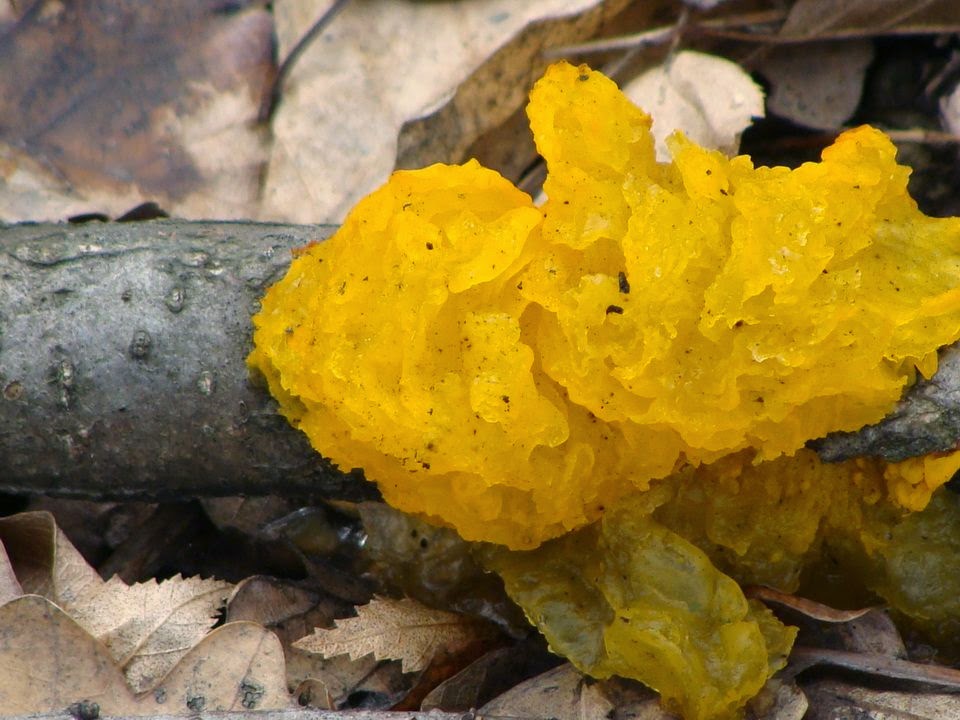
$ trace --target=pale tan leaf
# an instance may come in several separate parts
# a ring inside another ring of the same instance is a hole
[[[488,717],[539,718],[545,716],[545,709],[549,708],[549,717],[559,720],[605,720],[614,716],[636,720],[673,720],[676,716],[663,710],[656,695],[637,683],[615,680],[599,682],[587,678],[570,664],[566,663],[547,672],[525,681],[499,696],[479,709],[478,716]]]
[[[960,84],[957,84],[950,93],[946,94],[940,101],[940,109],[943,125],[947,131],[955,135],[960,136]]]
[[[623,91],[631,100],[652,116],[658,158],[665,161],[670,157],[665,140],[673,132],[680,130],[690,139],[702,146],[732,154],[737,153],[741,132],[751,124],[753,118],[764,117],[763,92],[745,71],[734,63],[720,57],[693,51],[681,51],[662,65],[652,68],[624,86]]]
[[[139,714],[192,714],[203,712],[283,710],[291,705],[286,685],[283,651],[279,641],[273,633],[254,623],[240,621],[229,623],[213,631],[184,656],[155,689],[142,696]]]
[[[809,703],[806,695],[793,680],[784,680],[774,677],[769,679],[759,693],[748,702],[746,710],[746,717],[758,720],[803,720],[809,708]]]
[[[23,590],[16,576],[5,549],[0,542],[0,606],[24,594]]]
[[[102,715],[125,716],[190,713],[199,711],[262,710],[289,708],[290,701],[285,682],[282,649],[274,634],[251,622],[230,623],[209,634],[172,669],[157,688],[136,698],[106,648],[64,612],[41,596],[27,595],[0,606],[0,705],[6,715],[61,711],[78,702],[97,707]]]
[[[440,651],[452,653],[479,639],[489,636],[489,628],[484,624],[464,616],[432,609],[410,599],[396,600],[384,598],[376,598],[368,604],[357,608],[357,617],[337,620],[334,629],[316,629],[314,633],[294,643],[294,647],[328,657],[347,654],[354,660],[372,653],[377,660],[389,659],[400,660],[404,672],[413,672],[426,668]]]
[[[955,0],[797,0],[793,5],[786,20],[781,28],[780,35],[786,37],[807,37],[814,39],[823,34],[836,33],[869,35],[890,31],[909,33],[955,31],[960,21]]]
[[[815,666],[840,668],[880,678],[903,680],[919,683],[929,686],[960,690],[960,670],[946,666],[917,663],[885,655],[810,647],[794,647],[791,652],[789,670],[793,675]]]
[[[107,650],[54,604],[38,595],[27,595],[0,606],[0,706],[7,715],[62,711],[73,703],[84,701],[97,704],[102,714],[119,716],[135,713],[135,699]]]
[[[62,607],[67,607],[78,599],[96,592],[104,583],[100,577],[73,546],[65,535],[57,526],[54,518],[50,513],[40,511],[22,513],[0,519],[0,541],[3,545],[14,573],[24,592],[42,596]]]
[[[138,693],[154,686],[213,626],[216,613],[232,590],[232,584],[217,580],[175,577],[158,583],[154,580],[129,586],[116,576],[95,592],[81,597],[64,607],[77,622],[105,644],[118,664],[123,668],[129,685]]]
[[[344,655],[327,658],[291,646],[294,641],[310,633],[316,627],[333,627],[335,618],[344,616],[353,606],[344,601],[273,578],[254,576],[239,582],[227,603],[227,621],[248,620],[264,625],[278,636],[284,649],[288,687],[298,688],[294,694],[300,703],[314,707],[338,706],[354,693],[373,693],[391,696],[404,690],[399,670],[392,664],[379,663],[371,655],[355,661]]]
[[[744,592],[747,597],[769,603],[774,603],[794,610],[810,618],[824,622],[835,623],[845,623],[861,617],[872,611],[874,607],[869,607],[850,610],[841,610],[810,599],[784,592],[770,587],[757,585],[745,587]]]
[[[399,129],[406,121],[430,115],[452,100],[451,109],[438,115],[435,121],[443,129],[435,147],[428,131],[406,140],[405,163],[414,162],[413,157],[452,160],[480,133],[507,118],[524,103],[531,81],[540,75],[547,62],[539,53],[546,43],[572,42],[596,26],[608,9],[625,5],[621,0],[573,0],[488,0],[416,2],[368,0],[349,4],[299,59],[286,83],[272,129],[274,140],[259,217],[294,222],[339,222],[356,201],[383,182],[396,165]],[[281,56],[329,5],[329,0],[283,0],[274,4]],[[466,79],[481,67],[488,67],[461,95],[457,92]],[[578,21],[581,13],[597,13],[590,22]]]
[[[960,694],[883,691],[831,680],[825,680],[808,684],[805,688],[811,707],[813,720],[840,718],[859,718],[874,720],[960,720]]]
[[[315,627],[332,627],[335,618],[340,617],[352,607],[349,603],[313,590],[309,590],[292,583],[266,576],[251,576],[241,581],[233,589],[227,602],[227,621],[246,620],[256,622],[278,633],[282,642],[287,645],[309,633]]]
[[[874,608],[862,616],[838,626],[838,634],[844,649],[854,652],[875,654],[901,658],[906,658],[908,654],[903,640],[893,620],[884,609]]]
[[[852,40],[841,42],[815,42],[773,47],[764,58],[759,70],[771,83],[772,89],[767,106],[769,111],[809,128],[836,130],[847,122],[860,102],[866,70],[873,58],[873,44],[867,40]]]

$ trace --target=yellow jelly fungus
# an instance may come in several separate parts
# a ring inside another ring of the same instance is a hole
[[[592,521],[621,496],[679,468],[751,449],[760,460],[794,452],[809,439],[877,421],[890,410],[917,369],[929,375],[936,367],[936,349],[960,337],[960,219],[932,219],[920,213],[906,191],[908,170],[894,162],[894,147],[882,133],[866,126],[846,133],[823,153],[823,161],[798,168],[754,168],[747,156],[730,159],[674,135],[672,164],[655,163],[649,118],[600,73],[559,63],[535,85],[528,110],[538,147],[548,163],[547,204],[540,210],[502,177],[473,163],[399,173],[360,203],[332,239],[307,248],[262,302],[250,364],[265,373],[286,414],[323,454],[343,467],[362,467],[392,505],[456,528],[464,537],[526,549]],[[916,510],[930,497],[925,487],[892,480],[898,499]]]
[[[804,449],[791,456],[753,465],[746,455],[732,456],[712,464],[678,473],[658,484],[660,499],[650,510],[654,518],[705,551],[717,567],[744,584],[763,584],[792,592],[800,590],[803,572],[821,553],[821,544],[842,540],[867,556],[875,555],[887,546],[890,525],[901,522],[912,508],[900,502],[903,497],[911,501],[922,494],[926,499],[960,469],[960,452],[911,459],[896,464],[875,459],[861,458],[835,464],[823,464],[813,451]]]
[[[857,429],[889,413],[908,383],[937,369],[937,348],[960,338],[960,220],[924,217],[905,190],[909,170],[895,163],[895,148],[884,134],[866,126],[845,133],[814,162],[795,169],[754,167],[748,157],[727,158],[676,135],[669,141],[673,162],[656,163],[649,118],[600,73],[562,63],[551,67],[532,92],[527,114],[548,169],[544,207],[477,162],[398,173],[358,205],[332,239],[305,248],[262,301],[248,363],[264,375],[283,412],[322,454],[344,468],[361,467],[393,506],[455,529],[465,538],[501,544],[487,559],[553,647],[592,675],[620,674],[648,682],[689,719],[731,717],[783,663],[793,632],[744,598],[735,581],[801,588],[824,547],[862,573],[861,582],[931,629],[942,628],[957,602],[926,606],[950,562],[931,563],[927,590],[910,562],[925,536],[937,537],[943,559],[956,545],[942,530],[960,511],[940,493],[928,512],[918,513],[960,464],[960,453],[890,465],[866,459],[826,467],[803,444],[833,431]]]
[[[603,516],[600,523],[552,541],[531,552],[512,552],[494,548],[488,551],[486,563],[503,577],[507,590],[544,633],[552,649],[595,677],[631,676],[661,693],[664,704],[689,719],[733,716],[759,690],[770,675],[784,665],[797,630],[783,627],[760,603],[747,600],[734,580],[717,570],[701,550],[647,515],[640,495],[636,494]]]
[[[503,577],[507,590],[548,639],[551,648],[594,677],[624,675],[640,680],[660,692],[666,705],[689,720],[732,717],[784,663],[795,635],[759,605],[747,601],[737,583],[766,585],[847,603],[857,590],[861,604],[876,601],[866,591],[875,591],[916,627],[949,646],[960,641],[960,541],[955,529],[960,521],[960,496],[939,492],[926,512],[910,514],[885,497],[889,477],[904,475],[930,488],[946,481],[960,466],[960,452],[888,465],[882,461],[859,459],[833,465],[821,463],[813,451],[805,450],[755,466],[746,453],[672,475],[645,492],[626,497],[598,523],[524,553],[489,547],[485,562]],[[804,588],[803,577],[824,553],[840,566],[841,575],[818,576]]]
[[[936,368],[936,349],[960,337],[960,219],[933,219],[921,214],[906,192],[907,168],[896,165],[892,143],[869,126],[847,132],[823,153],[823,161],[798,168],[754,168],[748,157],[727,158],[674,135],[672,164],[655,163],[649,117],[629,102],[609,79],[586,68],[559,63],[535,85],[528,110],[538,147],[548,163],[547,204],[540,210],[503,178],[475,163],[396,173],[385,186],[360,202],[334,237],[306,249],[262,302],[250,364],[266,374],[285,414],[309,436],[316,449],[343,467],[362,467],[394,506],[454,527],[466,538],[526,549],[594,520],[621,496],[681,467],[752,449],[760,460],[794,452],[811,438],[877,421],[890,410],[918,368],[927,375]],[[899,499],[915,509],[926,503],[926,488],[895,481]]]
[[[308,436],[316,449],[343,467],[362,467],[392,506],[456,528],[466,538],[530,547],[597,518],[603,505],[629,490],[622,434],[567,400],[565,391],[541,372],[535,349],[537,310],[521,294],[519,273],[542,252],[539,228],[543,217],[527,196],[495,173],[472,162],[460,167],[441,166],[394,174],[389,183],[359,203],[339,231],[330,240],[308,247],[294,260],[286,277],[269,291],[255,320],[255,349],[248,362],[265,374],[284,414]]]

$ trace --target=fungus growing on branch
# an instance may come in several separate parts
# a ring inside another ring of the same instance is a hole
[[[766,611],[746,601],[732,577],[793,588],[824,542],[844,542],[868,559],[884,552],[873,530],[923,508],[960,462],[956,456],[891,466],[863,461],[825,467],[803,445],[832,431],[857,429],[888,414],[917,372],[929,377],[937,368],[937,349],[960,338],[960,219],[934,219],[921,214],[905,189],[910,170],[895,163],[895,148],[883,133],[866,126],[845,133],[814,162],[795,169],[755,167],[748,157],[727,158],[676,135],[669,141],[673,162],[656,163],[648,116],[629,102],[610,80],[588,68],[561,63],[550,68],[531,93],[528,115],[539,150],[548,166],[543,207],[477,162],[399,172],[356,207],[335,236],[305,249],[263,300],[249,364],[264,374],[286,417],[306,433],[317,450],[344,468],[361,467],[393,506],[455,529],[465,538],[506,546],[488,554],[512,593],[556,648],[592,675],[622,674],[646,681],[691,719],[733,715],[783,662],[794,636]],[[583,594],[582,613],[560,621],[546,609],[572,592]],[[778,509],[778,523],[735,521],[753,505]],[[886,580],[872,587],[894,595]]]

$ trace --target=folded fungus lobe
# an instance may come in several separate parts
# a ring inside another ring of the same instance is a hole
[[[796,168],[754,168],[748,157],[729,158],[673,136],[673,163],[655,162],[649,118],[600,73],[560,63],[532,91],[528,112],[538,148],[548,164],[547,203],[540,209],[505,179],[475,163],[397,172],[382,188],[360,202],[333,238],[305,249],[262,302],[250,364],[264,372],[287,417],[307,434],[317,450],[345,468],[362,467],[392,505],[455,527],[466,538],[526,549],[594,520],[621,496],[680,469],[751,449],[760,460],[793,453],[813,438],[875,422],[889,411],[917,370],[928,376],[936,369],[936,349],[960,337],[960,220],[926,218],[905,191],[909,170],[894,163],[895,148],[882,133],[866,126],[847,132],[823,152],[823,160]]]
[[[735,714],[783,662],[794,636],[766,611],[747,602],[731,577],[795,588],[802,570],[835,529],[841,546],[877,559],[884,553],[876,519],[923,508],[956,468],[957,458],[893,466],[865,463],[823,469],[804,443],[833,431],[857,429],[888,414],[908,383],[937,369],[937,349],[960,338],[960,220],[925,217],[906,191],[909,169],[897,164],[891,140],[870,126],[847,131],[823,152],[822,160],[795,169],[755,167],[747,156],[728,158],[676,135],[669,141],[673,162],[656,163],[649,118],[600,73],[562,63],[551,67],[531,92],[528,114],[538,149],[548,166],[543,207],[478,162],[396,172],[385,185],[359,203],[332,239],[305,248],[262,301],[248,364],[265,376],[287,419],[306,433],[315,449],[345,469],[360,466],[393,506],[456,529],[463,537],[533,554],[491,550],[491,564],[557,650],[594,675],[625,674],[646,681],[691,719]],[[755,504],[786,509],[776,522],[735,521]],[[573,624],[550,615],[572,597],[583,597]]]

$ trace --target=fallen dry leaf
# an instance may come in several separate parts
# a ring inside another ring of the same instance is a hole
[[[125,715],[135,712],[136,701],[123,676],[106,649],[53,603],[37,595],[27,595],[0,606],[0,694],[0,706],[7,715],[60,711],[76,702],[85,701],[97,704],[104,715]]]
[[[629,718],[633,720],[675,720],[675,716],[663,710],[655,693],[633,682],[615,680],[599,682],[584,676],[568,662],[519,684],[480,708],[477,715],[485,717],[540,718],[546,715],[557,720],[607,720],[611,718]]]
[[[753,118],[764,117],[763,92],[740,66],[723,58],[695,51],[682,51],[673,56],[665,63],[648,70],[623,86],[623,92],[636,104],[652,116],[658,159],[667,161],[670,157],[664,140],[678,129],[697,144],[733,155],[738,151],[740,134],[751,124]]]
[[[905,659],[907,651],[903,640],[893,620],[885,610],[875,608],[863,615],[840,625],[837,629],[843,649],[851,652],[876,654]]]
[[[186,654],[153,691],[144,695],[142,709],[165,714],[234,711],[260,711],[289,708],[291,703],[286,684],[283,651],[279,641],[272,632],[254,623],[241,621],[228,623],[214,630]]]
[[[242,2],[231,12],[222,12],[220,2],[184,0],[159,4],[95,2],[40,2],[31,4],[3,35],[4,65],[0,86],[0,221],[59,219],[93,211],[115,216],[146,200],[157,200],[165,209],[183,217],[247,218],[257,196],[259,176],[266,158],[265,137],[252,123],[272,69],[272,16],[258,3]]]
[[[335,710],[337,706],[336,699],[324,682],[315,678],[308,678],[296,686],[293,693],[293,697],[299,707],[326,710]]]
[[[795,675],[812,667],[829,667],[849,670],[876,678],[905,680],[939,688],[960,689],[960,670],[946,666],[917,663],[885,655],[820,648],[794,647],[790,656],[789,674]]]
[[[315,627],[331,627],[335,618],[341,615],[351,607],[348,603],[313,590],[309,590],[290,582],[264,576],[251,576],[237,584],[227,602],[227,621],[246,620],[256,622],[275,631],[287,645],[309,633]]]
[[[484,623],[464,616],[432,609],[410,599],[396,600],[385,598],[376,598],[368,604],[357,608],[357,617],[336,620],[334,629],[316,629],[314,633],[294,643],[294,647],[328,657],[347,654],[354,660],[372,653],[377,660],[392,659],[401,661],[403,672],[408,673],[425,669],[440,653],[455,654],[478,640],[491,637],[491,628]]]
[[[566,8],[551,0],[525,3],[535,23],[502,47],[494,47],[491,55],[473,72],[438,107],[404,121],[399,133],[396,166],[400,168],[420,168],[436,162],[460,162],[471,157],[477,142],[486,133],[508,121],[513,115],[520,114],[523,118],[520,136],[525,139],[529,136],[524,112],[529,89],[542,74],[547,64],[543,50],[580,38],[590,37],[629,3],[622,0],[602,0],[591,3],[566,3]],[[666,3],[647,0],[641,5],[634,2],[633,21],[638,22],[641,11],[649,18]],[[517,152],[518,142],[503,142],[505,152]],[[500,164],[487,164],[481,156],[480,162],[499,171],[504,171]]]
[[[356,702],[356,698],[365,698],[376,707],[389,708],[406,695],[411,685],[409,678],[402,673],[398,663],[380,663],[372,654],[353,660],[347,655],[326,658],[292,647],[287,655],[287,675],[290,686],[295,688],[294,695],[298,702],[321,708],[328,705],[338,709],[348,708]]]
[[[614,10],[627,4],[623,0],[541,0],[519,3],[512,0],[441,0],[427,3],[371,0],[350,3],[300,58],[287,80],[273,124],[274,141],[259,218],[298,222],[339,222],[350,207],[386,179],[397,163],[399,130],[405,122],[440,111],[436,116],[408,128],[402,155],[404,164],[419,164],[425,159],[461,162],[459,155],[482,131],[501,122],[523,105],[530,86],[548,63],[539,54],[544,45],[581,39]],[[290,1],[274,3],[281,57],[285,54],[329,4],[329,0]]]
[[[420,706],[422,710],[466,711],[479,707],[512,688],[520,682],[540,674],[556,666],[560,661],[558,657],[548,652],[541,638],[531,636],[519,643],[489,651],[471,663],[458,673],[437,685],[423,700]]]
[[[809,708],[809,704],[805,693],[792,680],[786,681],[774,677],[769,679],[760,692],[750,700],[746,708],[746,717],[750,720],[803,720]]]
[[[266,496],[264,497],[228,497],[200,498],[199,500],[208,518],[220,529],[233,528],[247,534],[256,536],[261,533],[268,524],[296,510],[298,505],[290,500],[276,496]]]
[[[99,575],[84,559],[57,525],[53,516],[49,512],[37,511],[0,518],[0,540],[5,550],[16,578],[25,593],[40,595],[65,608],[84,595],[95,591],[104,583]]]
[[[810,711],[807,716],[807,720],[844,720],[848,719],[869,720],[960,720],[960,694],[896,692],[867,688],[831,680],[823,680],[808,685],[805,689],[810,703]]]
[[[250,620],[265,626],[277,635],[284,649],[288,687],[296,688],[294,696],[301,705],[329,709],[341,707],[352,697],[383,697],[385,707],[406,693],[408,686],[394,664],[380,663],[371,655],[353,661],[345,655],[328,658],[294,647],[293,642],[309,633],[316,627],[334,627],[334,618],[343,616],[353,606],[339,599],[272,578],[253,576],[238,584],[227,604],[227,621]]]
[[[216,614],[232,590],[232,584],[217,580],[175,577],[159,582],[153,580],[129,586],[116,576],[93,592],[81,596],[63,608],[85,629],[105,644],[116,662],[122,667],[129,685],[137,693],[151,688],[167,674],[210,630],[216,620]]]
[[[810,599],[805,598],[764,586],[749,586],[744,588],[744,593],[749,598],[760,600],[767,603],[774,603],[789,608],[815,620],[831,623],[844,623],[861,617],[875,609],[871,607],[849,610],[841,610]]]
[[[356,504],[366,537],[362,550],[363,561],[368,565],[366,572],[393,595],[400,595],[453,612],[477,613],[484,606],[506,623],[522,632],[528,625],[525,617],[506,595],[499,577],[486,571],[477,559],[472,546],[451,529],[436,526],[397,510],[381,502],[370,501]]]
[[[771,82],[772,90],[767,102],[768,110],[795,123],[815,129],[836,130],[846,123],[854,113],[860,101],[866,69],[874,57],[872,42],[866,40],[851,40],[840,42],[816,42],[772,47],[757,69]]]
[[[956,29],[960,24],[955,0],[797,0],[793,5],[780,31],[782,37],[803,37],[815,39],[825,34],[871,35],[887,31],[896,31],[902,33],[949,32]]]
[[[221,581],[175,577],[158,583],[154,580],[130,586],[116,576],[105,583],[73,546],[49,513],[40,511],[0,518],[0,542],[8,555],[12,571],[24,592],[41,596],[54,603],[74,621],[101,642],[124,673],[132,690],[138,692],[145,690],[165,675],[213,626],[216,613],[232,590],[232,585]]]
[[[157,689],[135,697],[107,649],[57,606],[37,595],[27,595],[0,606],[0,705],[6,715],[61,711],[75,703],[85,703],[104,715],[129,716],[211,711],[283,709],[291,704],[285,683],[282,651],[274,634],[253,623],[230,623],[210,633],[171,670]]]
[[[896,660],[906,657],[906,648],[896,625],[884,609],[873,607],[850,610],[840,610],[821,603],[763,586],[750,586],[743,589],[748,597],[789,609],[803,617],[822,624],[802,623],[798,645],[791,656],[786,674],[792,677],[814,665],[841,666],[881,674],[888,671],[894,677],[913,679],[918,667],[911,662],[904,665],[887,663],[885,659]],[[954,683],[960,676],[947,675],[947,680]],[[835,655],[838,643],[843,652]]]
[[[453,676],[439,684],[426,696],[421,704],[421,710],[466,711],[484,704],[482,693],[492,666],[496,663],[514,656],[516,651],[512,648],[500,648],[484,655]]]
[[[23,595],[23,590],[16,576],[5,549],[0,542],[0,606]]]
[[[941,98],[940,103],[940,109],[942,122],[945,129],[954,135],[960,136],[960,84],[957,84],[950,93]]]

